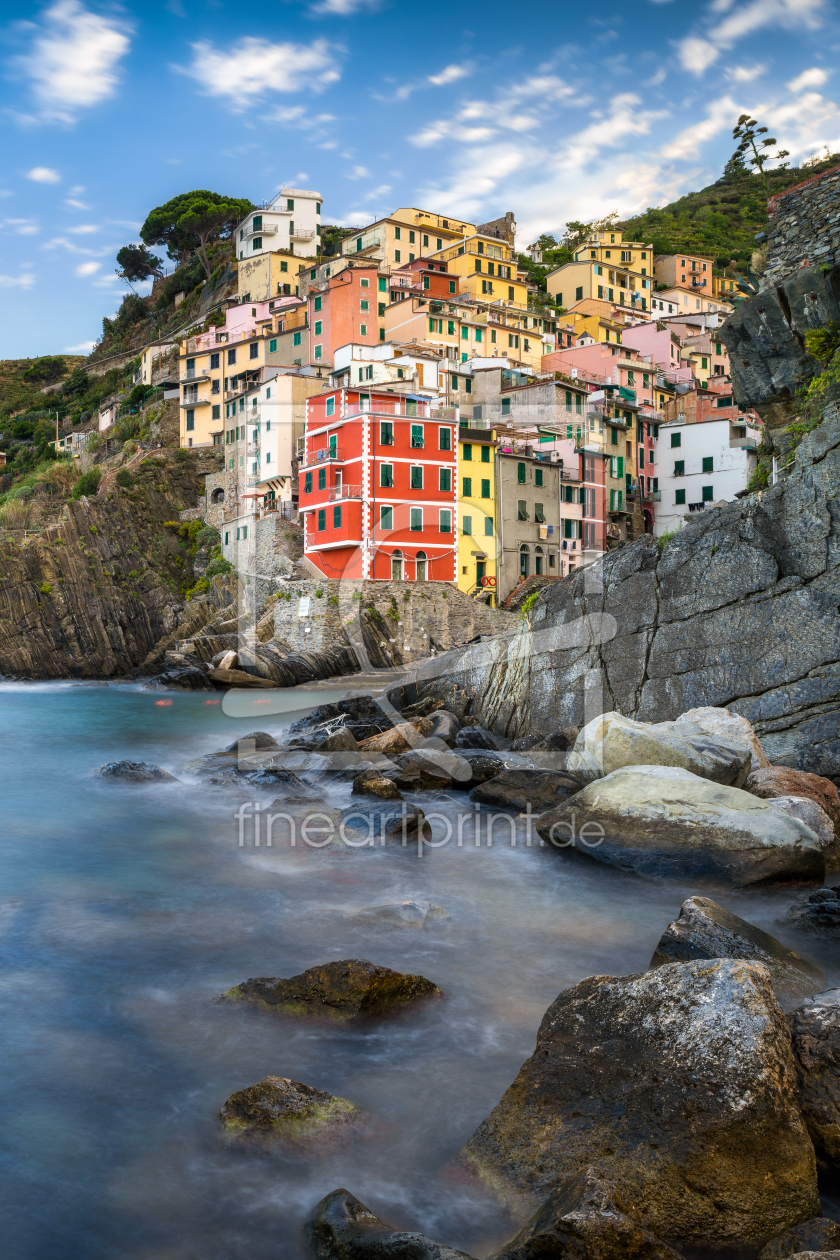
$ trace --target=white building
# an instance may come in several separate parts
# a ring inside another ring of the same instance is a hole
[[[656,509],[654,531],[656,536],[682,527],[684,521],[714,503],[733,500],[737,492],[743,490],[756,466],[756,450],[761,432],[745,416],[692,423],[676,421],[660,424],[657,460],[659,499]]]
[[[253,211],[238,225],[236,232],[238,257],[242,260],[277,250],[286,250],[304,258],[316,256],[320,242],[322,197],[318,191],[283,188],[272,201]]]
[[[445,390],[446,363],[435,354],[419,352],[416,345],[388,342],[375,345],[349,343],[335,350],[331,381],[335,387],[366,385],[383,387],[394,386],[399,390],[414,389],[434,397]]]
[[[651,312],[656,318],[661,314],[689,314],[708,313],[729,314],[733,308],[728,304],[714,297],[705,295],[694,290],[686,290],[679,287],[656,291],[651,300]]]

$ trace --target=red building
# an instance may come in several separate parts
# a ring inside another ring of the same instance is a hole
[[[305,452],[300,469],[300,510],[303,517],[305,556],[328,578],[457,581],[457,469],[458,423],[452,412],[439,409],[435,400],[398,394],[386,390],[366,392],[345,388],[307,400]]]
[[[373,345],[385,340],[384,311],[388,301],[387,278],[379,275],[377,262],[359,263],[354,261],[334,276],[321,283],[319,288],[310,288],[307,298],[309,323],[309,363],[320,366],[332,366],[335,349],[351,343]]]

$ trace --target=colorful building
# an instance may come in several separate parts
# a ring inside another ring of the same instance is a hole
[[[527,285],[518,279],[516,259],[510,245],[503,241],[476,233],[465,238],[457,244],[447,246],[431,256],[446,263],[448,272],[458,276],[461,282],[461,291],[473,297],[527,310]]]
[[[574,260],[548,273],[546,278],[547,290],[558,306],[567,308],[587,299],[598,299],[634,310],[649,311],[653,285],[653,254],[651,245],[638,242],[624,241],[622,230],[593,230],[585,242],[576,250]]]
[[[284,188],[270,201],[250,212],[238,225],[236,231],[237,256],[241,262],[264,253],[281,250],[298,257],[317,256],[320,250],[322,196],[317,191],[289,188]]]
[[[459,523],[458,546],[458,587],[469,594],[485,597],[485,601],[495,606],[498,595],[498,506],[496,492],[496,435],[493,429],[471,427],[469,421],[462,421],[458,432],[459,454],[458,517]]]
[[[304,449],[300,470],[300,509],[304,523],[304,556],[311,569],[328,577],[392,580],[456,582],[458,577],[457,414],[424,398],[383,390],[365,391],[347,387],[328,392],[308,400]]]
[[[653,271],[656,284],[665,290],[676,288],[702,289],[707,297],[713,294],[712,276],[713,272],[713,259],[709,256],[682,254],[655,255]]]
[[[711,399],[702,391],[692,391],[673,405],[684,405],[687,410],[667,420],[660,429],[662,452],[659,481],[660,495],[655,530],[657,534],[680,528],[686,520],[705,510],[711,503],[733,500],[737,493],[744,490],[756,465],[756,449],[762,432],[752,413],[741,413],[729,395]]]
[[[418,258],[439,252],[447,245],[475,233],[475,225],[457,218],[443,216],[413,208],[404,207],[360,230],[357,235],[345,238],[341,244],[341,255],[361,257],[381,263],[386,268],[404,265]]]
[[[349,344],[375,345],[387,340],[384,315],[388,298],[386,277],[381,275],[376,261],[362,260],[310,284],[307,294],[309,343],[306,361],[315,366],[331,368],[337,348]]]

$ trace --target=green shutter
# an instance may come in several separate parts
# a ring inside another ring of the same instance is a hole
[[[624,457],[620,456],[617,459],[618,472],[617,473],[618,478],[622,478],[624,475]]]

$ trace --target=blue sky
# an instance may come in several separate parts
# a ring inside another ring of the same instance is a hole
[[[668,201],[717,177],[732,148],[731,129],[740,112],[754,112],[799,162],[824,148],[840,149],[840,14],[833,0],[634,0],[594,7],[533,0],[514,23],[509,5],[492,0],[470,14],[433,0],[416,10],[390,0],[296,0],[254,6],[222,0],[155,0],[122,4],[77,0],[0,5],[4,160],[0,174],[0,358],[89,349],[125,291],[114,274],[114,252],[136,236],[147,210],[181,191],[200,187],[261,202],[285,183],[317,189],[324,197],[323,221],[360,225],[404,203],[480,220],[514,210],[522,249],[542,231],[559,232],[569,219],[590,219],[615,209],[625,214]]]

